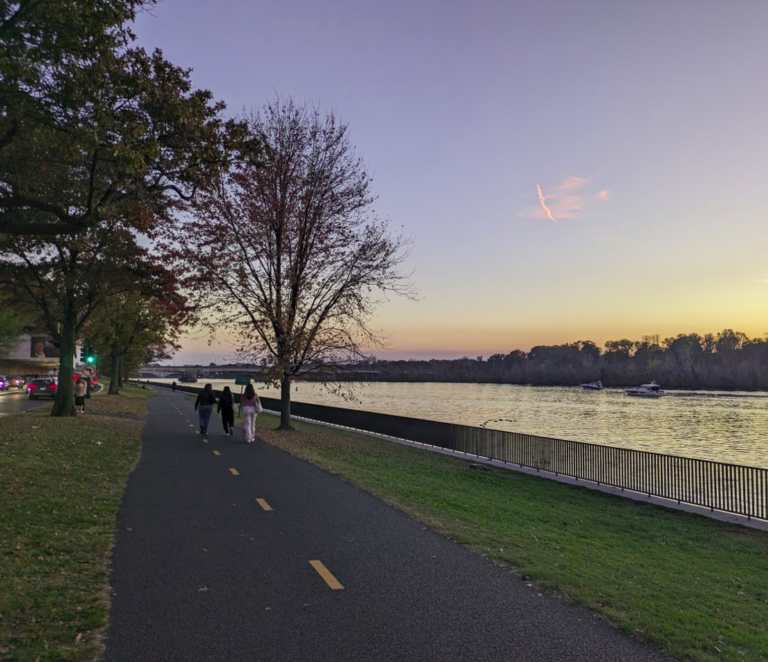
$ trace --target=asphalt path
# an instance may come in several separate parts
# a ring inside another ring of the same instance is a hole
[[[142,458],[130,479],[118,519],[111,583],[114,592],[105,652],[107,662],[349,661],[412,660],[655,662],[666,659],[650,647],[624,635],[593,614],[528,585],[510,571],[466,549],[335,476],[263,442],[245,445],[241,429],[234,438],[223,437],[219,420],[212,421],[208,437],[198,435],[195,413],[185,394],[156,389],[161,395],[149,401],[149,419],[144,431]]]

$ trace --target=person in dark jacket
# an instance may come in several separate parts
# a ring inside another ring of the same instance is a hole
[[[216,399],[212,389],[212,384],[205,384],[204,390],[198,396],[195,403],[195,408],[199,413],[200,434],[204,435],[207,434],[208,426]]]
[[[225,435],[233,436],[234,426],[234,400],[230,389],[227,385],[223,390],[222,394],[218,402],[217,413],[220,413],[222,418],[222,423]]]

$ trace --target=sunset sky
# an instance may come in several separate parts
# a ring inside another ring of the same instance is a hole
[[[194,69],[193,81],[227,102],[232,115],[281,94],[334,109],[351,123],[351,137],[373,174],[378,213],[415,240],[409,266],[420,294],[419,301],[395,300],[381,308],[374,325],[390,335],[390,350],[379,357],[487,355],[542,344],[696,331],[702,333],[732,327],[757,337],[768,331],[768,84],[768,4],[763,0],[586,1],[436,0],[285,0],[275,3],[246,0],[164,0],[152,14],[142,14],[135,28],[143,47],[161,47],[171,62]],[[232,352],[225,342],[208,348],[206,340],[188,338],[175,361],[218,361]]]

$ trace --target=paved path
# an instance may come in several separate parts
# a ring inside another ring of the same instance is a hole
[[[352,661],[480,661],[657,662],[666,659],[650,648],[623,635],[592,614],[528,587],[510,572],[444,538],[337,477],[262,442],[245,445],[240,430],[233,439],[222,437],[219,420],[213,421],[207,444],[198,433],[193,408],[183,395],[158,389],[162,396],[151,399],[141,461],[130,480],[119,518],[112,579],[114,594],[106,653],[107,662]],[[320,561],[329,574],[321,575],[309,561]],[[334,578],[344,589],[332,589]]]

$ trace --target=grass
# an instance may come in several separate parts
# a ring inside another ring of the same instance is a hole
[[[73,418],[50,418],[50,403],[26,413],[0,418],[0,659],[22,662],[91,661],[100,654],[109,605],[108,566],[117,511],[128,477],[140,455],[140,437],[149,391],[128,386],[121,397],[105,396],[106,390],[86,402],[86,415]]]
[[[500,469],[483,472],[469,469],[466,461],[342,431],[295,422],[296,433],[274,432],[278,418],[264,413],[257,420],[258,435],[277,446],[337,474],[473,550],[508,565],[534,585],[559,592],[573,602],[599,612],[620,629],[654,644],[673,658],[703,662],[768,660],[768,533],[755,530]]]

